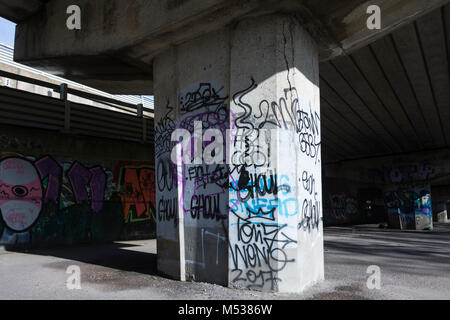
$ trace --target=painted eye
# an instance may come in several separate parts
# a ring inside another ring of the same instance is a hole
[[[28,188],[24,186],[20,185],[19,185],[12,187],[12,192],[13,192],[15,196],[20,197],[24,197],[28,195]]]

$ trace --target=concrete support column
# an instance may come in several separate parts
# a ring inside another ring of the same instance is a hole
[[[438,199],[441,200],[436,203],[435,201],[433,204],[433,215],[435,219],[433,220],[439,223],[447,223],[448,219],[447,218],[447,204],[446,200],[448,199],[443,198],[445,199]]]
[[[292,16],[273,15],[246,19],[235,25],[177,46],[158,56],[154,63],[157,203],[158,267],[161,273],[183,280],[189,279],[264,291],[297,292],[324,278],[322,211],[320,103],[319,88],[318,52],[312,39]],[[189,148],[185,140],[173,152],[175,143],[170,142],[172,133],[178,128],[189,134]],[[194,151],[191,164],[181,161],[189,150]],[[203,159],[196,157],[198,149],[203,149]],[[210,164],[206,159],[208,155],[216,160]],[[171,153],[178,155],[175,160],[171,162]]]

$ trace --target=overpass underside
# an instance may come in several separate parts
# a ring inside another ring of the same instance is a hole
[[[54,25],[64,25],[67,1],[47,1],[31,16],[20,18],[16,40],[16,60],[117,93],[155,94],[155,131],[156,205],[159,271],[176,279],[202,281],[266,291],[300,291],[324,279],[323,224],[344,224],[387,221],[389,226],[404,229],[432,230],[433,218],[445,220],[449,186],[448,178],[449,140],[449,52],[450,6],[447,1],[394,1],[380,3],[383,22],[381,30],[367,30],[366,2],[356,0],[328,3],[324,1],[136,1],[126,4],[120,1],[78,2],[84,14],[97,19],[83,19],[81,30],[54,29]],[[178,144],[170,141],[173,136],[183,142]]]
[[[323,145],[324,169],[324,220],[329,225],[388,221],[391,226],[404,229],[421,229],[432,228],[432,219],[442,221],[447,220],[448,180],[449,113],[450,109],[449,55],[450,5],[439,8],[350,54],[320,64],[320,78]]]

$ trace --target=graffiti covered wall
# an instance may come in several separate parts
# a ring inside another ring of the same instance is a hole
[[[437,221],[437,216],[440,211],[446,213],[446,204],[450,197],[448,191],[450,184],[450,149],[443,149],[438,151],[420,152],[397,156],[389,156],[360,160],[348,161],[337,164],[326,165],[325,194],[340,194],[357,199],[360,220],[359,218],[350,223],[358,224],[376,222],[388,222],[388,227],[404,229],[429,230],[433,228],[433,220]],[[325,224],[342,224],[334,218],[336,206],[342,207],[346,213],[346,207],[344,202],[330,200],[324,208]],[[376,208],[377,213],[381,208],[384,214],[377,214],[378,219],[371,221],[366,220],[366,207]],[[374,197],[367,193],[360,197],[361,190],[368,189],[369,185],[373,191]],[[369,205],[365,207],[366,201]]]
[[[51,154],[37,158],[25,156],[15,153],[1,153],[0,161],[0,244],[12,246],[17,245],[35,246],[66,245],[84,242],[109,241],[123,239],[154,236],[155,231],[154,210],[154,169],[152,164],[120,162],[112,169],[100,165],[76,161],[57,161]]]
[[[398,189],[394,191],[389,191],[385,193],[385,201],[388,212],[388,220],[390,225],[402,229],[422,230],[427,229],[432,229],[432,217],[431,194],[429,185],[422,187],[417,187],[413,189]]]
[[[115,167],[113,178],[114,194],[118,196],[122,205],[122,210],[124,225],[123,224],[122,238],[141,238],[156,237],[156,232],[155,228],[156,224],[155,207],[156,202],[155,179],[155,170],[154,165],[148,162],[124,161],[120,161]]]
[[[324,177],[323,190],[324,194],[323,199],[324,203],[323,207],[324,223],[325,226],[353,225],[357,224],[378,223],[386,222],[385,206],[383,192],[383,186],[361,181],[357,181],[344,177],[336,178]]]
[[[324,196],[324,225],[332,225],[347,224],[355,222],[360,218],[360,209],[357,200],[352,196],[348,194],[343,192],[330,193],[326,192]]]

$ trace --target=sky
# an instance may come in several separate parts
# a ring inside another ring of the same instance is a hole
[[[0,43],[8,45],[12,47],[14,46],[15,28],[15,24],[7,20],[0,17]]]

